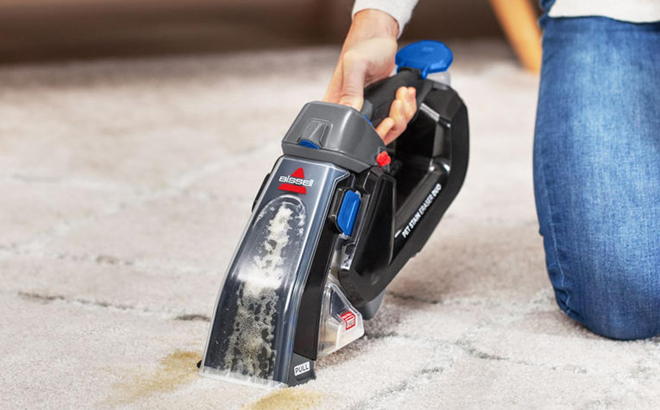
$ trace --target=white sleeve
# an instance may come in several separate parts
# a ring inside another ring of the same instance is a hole
[[[399,28],[399,32],[398,36],[400,36],[405,26],[411,18],[412,12],[419,0],[356,0],[353,9],[352,14],[353,16],[360,11],[367,9],[374,9],[382,11],[390,15],[398,22]]]

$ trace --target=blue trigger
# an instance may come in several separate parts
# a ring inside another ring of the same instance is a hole
[[[299,144],[299,145],[304,146],[310,148],[316,149],[320,149],[320,147],[312,142],[308,140],[301,140]]]
[[[437,41],[423,40],[411,44],[403,48],[396,54],[395,61],[399,72],[402,68],[406,67],[420,70],[422,78],[426,79],[427,74],[447,71],[453,61],[453,53],[445,44]]]
[[[337,225],[344,234],[348,235],[352,235],[354,225],[360,205],[361,201],[359,194],[354,191],[348,190],[345,193],[340,209],[337,216]]]

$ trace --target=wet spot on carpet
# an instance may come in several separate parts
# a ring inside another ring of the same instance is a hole
[[[177,350],[165,357],[160,361],[160,365],[155,371],[144,374],[134,376],[126,381],[115,384],[115,392],[107,404],[118,405],[131,403],[153,394],[158,393],[167,393],[178,389],[192,382],[198,376],[198,370],[196,365],[203,353],[196,351]]]
[[[276,390],[265,396],[253,403],[243,406],[241,410],[275,410],[279,409],[298,410],[307,410],[316,407],[321,402],[322,393],[318,391],[305,390],[298,388],[283,388],[285,389]]]

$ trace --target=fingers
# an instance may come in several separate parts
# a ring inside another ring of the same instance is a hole
[[[366,60],[347,52],[335,69],[331,82],[326,92],[324,100],[350,106],[358,110],[362,109],[363,101],[363,92],[368,64]],[[385,118],[378,126],[376,130],[385,143],[389,144],[404,132],[408,123],[414,116],[417,110],[416,97],[416,89],[412,87],[400,87],[396,92],[394,100],[390,108],[389,117]]]
[[[413,87],[401,87],[396,91],[395,100],[391,105],[389,117],[385,118],[376,129],[377,132],[381,137],[386,145],[393,141],[405,131],[408,123],[414,116],[417,109],[416,102],[416,89]]]
[[[416,89],[413,87],[408,87],[407,91],[408,90],[406,102],[404,105],[404,109],[406,116],[407,123],[414,117],[417,110],[416,95]]]
[[[396,93],[396,100],[403,102],[403,112],[406,122],[412,119],[416,111],[416,89],[413,87],[400,87]]]
[[[397,99],[391,106],[390,117],[393,121],[393,125],[392,127],[385,136],[384,140],[386,144],[388,144],[393,141],[401,135],[406,128],[407,124],[406,118],[404,113],[403,102]]]
[[[404,100],[397,100],[392,103],[389,116],[394,120],[394,125],[392,128],[391,132],[396,132],[400,133],[404,131],[407,125],[406,117],[404,111]]]
[[[388,117],[384,119],[380,122],[380,124],[376,127],[376,131],[387,146],[388,142],[389,143],[386,137],[394,125],[394,121],[392,118]]]

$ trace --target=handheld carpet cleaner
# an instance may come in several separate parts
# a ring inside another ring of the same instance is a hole
[[[426,78],[429,73],[445,72],[453,60],[452,52],[441,42],[423,41],[404,47],[395,57],[399,73],[366,88],[364,107],[361,112],[346,106],[322,102],[312,102],[305,105],[282,141],[283,154],[266,177],[253,204],[252,214],[226,274],[218,299],[200,369],[201,375],[269,386],[300,384],[314,378],[314,364],[317,359],[332,353],[364,335],[364,321],[374,317],[383,299],[386,287],[410,258],[420,251],[462,186],[468,163],[468,121],[466,105],[449,85]],[[373,127],[388,115],[397,89],[402,86],[416,87],[418,110],[403,135],[386,147]]]

